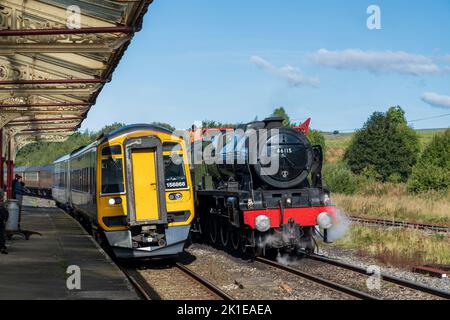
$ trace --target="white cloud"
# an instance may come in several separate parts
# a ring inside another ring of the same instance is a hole
[[[394,52],[392,51],[365,51],[358,49],[348,49],[340,51],[330,51],[325,49],[321,49],[309,56],[311,61],[319,65],[340,69],[361,70],[366,70],[375,73],[397,73],[414,75],[433,74],[439,73],[439,67],[434,63],[432,59],[422,55],[413,54],[401,51]]]
[[[442,95],[432,92],[427,92],[423,94],[422,99],[425,102],[430,105],[434,107],[445,109],[450,109],[450,96]]]
[[[282,67],[277,67],[272,64],[266,60],[258,56],[252,56],[250,59],[251,63],[255,64],[260,68],[280,77],[285,78],[292,85],[296,87],[303,86],[309,86],[318,87],[320,83],[319,78],[315,77],[310,77],[303,74],[300,69],[289,65]]]

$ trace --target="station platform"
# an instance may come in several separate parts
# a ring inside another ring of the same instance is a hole
[[[17,235],[7,242],[9,255],[0,255],[0,300],[19,299],[43,299],[47,300],[74,299],[131,300],[140,299],[125,276],[110,258],[72,217],[53,205],[52,201],[28,197],[24,197],[21,225],[22,229],[39,232],[43,236],[33,235],[28,241]],[[66,270],[70,266],[78,266],[80,271],[80,281],[81,289],[69,289],[66,282],[69,275]]]

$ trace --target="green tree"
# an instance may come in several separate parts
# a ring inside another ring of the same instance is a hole
[[[171,124],[160,122],[154,122],[151,124],[155,125],[160,126],[160,127],[168,129],[168,130],[173,132],[174,130],[175,132],[175,126],[174,128]]]
[[[126,125],[123,123],[115,122],[110,125],[107,125],[102,128],[98,133],[99,134],[107,134],[111,132],[124,126]]]
[[[202,123],[202,127],[205,128],[235,128],[237,124],[223,123],[212,120],[203,120]]]
[[[408,126],[402,109],[397,106],[389,109],[386,113],[376,112],[372,114],[362,128],[355,133],[349,147],[346,151],[344,157],[349,167],[354,173],[359,174],[369,169],[374,172],[379,179],[385,181],[389,180],[391,176],[397,180],[406,181],[411,172],[413,167],[417,161],[420,148],[419,141],[416,132]]]
[[[283,126],[287,127],[291,127],[293,125],[290,120],[290,118],[283,107],[278,107],[280,108],[277,108],[273,111],[272,116],[281,117],[284,119],[283,124]]]
[[[27,145],[21,149],[19,151],[16,157],[15,166],[41,166],[50,164],[60,157],[73,151],[74,150],[92,143],[101,133],[106,134],[123,126],[123,123],[114,123],[104,127],[97,132],[90,132],[87,130],[83,132],[76,132],[69,137],[65,142],[39,142]]]
[[[424,192],[430,190],[447,190],[450,186],[450,129],[447,129],[444,133],[436,135],[433,138],[422,154],[417,164],[413,169],[412,173],[408,181],[408,190],[415,193],[420,192]]]
[[[339,162],[332,164],[324,164],[323,174],[324,182],[327,188],[332,192],[347,194],[351,194],[355,193],[358,187],[358,181],[357,177],[351,172],[345,164]]]
[[[90,133],[86,131],[84,132],[77,132],[72,135],[64,142],[40,142],[27,145],[18,151],[16,158],[15,166],[41,166],[50,164],[60,157],[78,148],[86,145],[94,141],[98,133]]]

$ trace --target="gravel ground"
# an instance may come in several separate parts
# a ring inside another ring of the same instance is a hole
[[[312,260],[305,258],[298,258],[294,260],[290,258],[288,265],[295,268],[331,281],[342,284],[360,291],[366,292],[374,296],[384,299],[394,300],[398,299],[419,300],[423,300],[440,299],[431,295],[410,289],[398,286],[388,282],[380,282],[380,289],[369,290],[367,284],[368,276],[321,262]]]
[[[188,253],[194,257],[187,266],[195,272],[200,274],[229,294],[237,299],[258,300],[262,299],[273,300],[336,300],[351,299],[353,298],[283,271],[279,270],[257,263],[252,263],[204,245],[195,244],[188,249]]]
[[[322,254],[331,258],[345,262],[349,264],[355,265],[366,268],[372,265],[379,266],[382,272],[388,275],[395,276],[407,280],[419,283],[434,288],[450,292],[450,278],[444,278],[442,279],[428,276],[416,273],[395,267],[384,265],[375,259],[359,255],[353,250],[340,248],[335,246],[325,246],[321,245],[319,254]],[[404,294],[400,298],[414,298],[414,296],[410,296],[407,289],[405,289]],[[430,295],[422,294],[416,298],[423,299]],[[399,300],[399,296],[393,296],[391,296]],[[383,288],[388,285],[386,282],[383,287]],[[389,292],[385,293],[390,296]],[[393,290],[392,294],[394,294]]]
[[[152,264],[152,267],[141,268],[138,272],[147,282],[155,292],[159,296],[161,300],[215,300],[219,299],[200,284],[183,273],[183,272],[176,268],[168,265],[162,265],[160,261]]]

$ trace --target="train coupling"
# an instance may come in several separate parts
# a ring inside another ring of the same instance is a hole
[[[283,240],[285,244],[295,246],[302,235],[301,228],[291,217],[286,224],[282,225],[282,228]]]

